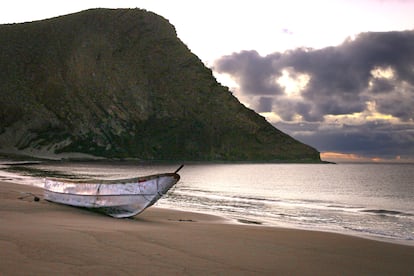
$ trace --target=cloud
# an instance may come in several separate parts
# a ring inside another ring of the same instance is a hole
[[[300,141],[313,146],[322,152],[333,152],[352,153],[368,157],[375,157],[394,158],[399,155],[405,159],[412,159],[414,156],[414,130],[412,124],[393,124],[385,122],[368,122],[358,125],[310,123],[290,123],[280,122],[275,124],[277,128],[291,135]]]
[[[213,71],[231,76],[238,84],[237,95],[252,108],[259,112],[271,112],[277,120],[273,122],[276,126],[294,137],[323,151],[343,152],[374,155],[379,153],[385,156],[399,155],[404,156],[409,155],[414,156],[414,30],[400,32],[375,32],[361,33],[353,39],[348,39],[338,46],[319,49],[299,48],[281,53],[277,52],[266,56],[261,56],[255,51],[244,51],[225,56],[215,62]]]
[[[272,59],[263,58],[255,51],[243,51],[243,52],[229,56],[225,56],[221,58],[219,72],[225,72],[231,75],[239,84],[242,87],[243,93],[253,95],[257,94],[264,95],[273,95],[282,93],[282,89],[278,84],[274,82],[275,77],[281,76],[282,74],[272,69]]]
[[[325,115],[333,115],[350,114],[364,111],[367,107],[367,102],[374,101],[378,109],[405,121],[414,119],[413,111],[414,101],[414,30],[403,32],[362,33],[353,40],[349,39],[340,45],[316,50],[304,48],[292,50],[282,53],[275,53],[262,57],[255,51],[244,51],[223,57],[216,61],[213,69],[218,72],[231,75],[238,83],[240,87],[240,92],[243,96],[256,97],[273,97],[273,109],[283,120],[293,120],[292,112],[303,117],[304,121],[323,121]],[[306,75],[310,77],[306,86],[300,92],[300,97],[293,98],[287,96],[285,88],[277,80],[283,75],[284,71],[288,71],[294,82],[295,75]],[[384,95],[378,98],[378,94]]]

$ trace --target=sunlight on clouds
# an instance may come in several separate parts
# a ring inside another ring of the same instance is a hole
[[[228,87],[231,89],[239,89],[240,87],[240,86],[233,78],[230,74],[223,73],[219,73],[215,71],[213,71],[213,74],[217,81],[223,85]]]
[[[320,156],[322,160],[341,163],[342,162],[359,162],[382,163],[410,163],[414,162],[414,160],[410,158],[403,158],[399,155],[398,155],[393,158],[391,158],[369,157],[355,154],[335,152],[322,152],[321,151]]]
[[[278,122],[282,121],[282,120],[279,115],[278,115],[274,112],[263,112],[258,114],[262,115],[261,116],[265,117],[267,121],[273,124],[277,123]]]
[[[295,96],[299,94],[307,85],[310,79],[310,76],[306,74],[302,74],[296,73],[291,69],[283,69],[282,72],[282,76],[277,79],[276,81],[279,85],[283,87],[285,92],[288,96]]]
[[[340,124],[358,125],[363,124],[370,121],[387,121],[391,123],[399,123],[400,121],[399,119],[391,115],[387,114],[383,114],[377,111],[375,101],[366,102],[367,109],[362,112],[340,115],[324,115],[325,123],[328,123],[331,128],[333,124],[342,125]]]
[[[323,128],[331,129],[334,128],[342,128],[344,124],[347,125],[360,125],[366,123],[364,114],[362,113],[351,113],[353,114],[333,115],[325,115],[324,118],[324,124],[320,126]]]
[[[362,125],[368,122],[377,122],[382,121],[395,124],[401,123],[400,119],[391,115],[387,114],[383,114],[377,111],[375,101],[367,102],[367,107],[365,111],[356,113],[349,114],[333,115],[329,114],[324,116],[324,123],[319,126],[319,130],[328,129],[339,129],[346,125]],[[263,112],[259,114],[267,119],[266,120],[273,124],[284,121],[279,115],[274,112]],[[304,122],[303,117],[298,114],[295,114],[290,122],[296,123],[300,123]]]
[[[335,152],[323,152],[319,154],[322,160],[324,160],[338,162],[379,162],[384,161],[383,159],[376,157],[372,158],[361,156],[356,154],[352,154]]]
[[[375,78],[381,78],[390,79],[394,78],[395,74],[394,70],[389,66],[387,67],[376,67],[370,71],[371,75]]]
[[[383,114],[377,111],[376,105],[375,101],[370,101],[368,102],[367,103],[367,110],[365,118],[368,121],[374,121],[381,120],[388,121],[393,123],[397,123],[400,121],[399,119],[388,114]]]

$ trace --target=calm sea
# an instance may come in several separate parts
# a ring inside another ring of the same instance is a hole
[[[414,164],[239,164],[187,164],[180,172],[181,180],[169,193],[156,204],[159,207],[208,213],[223,216],[236,222],[253,224],[259,226],[279,226],[342,233],[373,238],[414,245]],[[112,179],[174,171],[180,165],[145,165],[134,163],[117,162],[109,163],[62,163],[58,162],[18,166],[18,170],[10,171],[7,165],[0,165],[0,180],[11,180],[25,184],[42,186],[42,173],[63,174],[80,177],[91,177]]]

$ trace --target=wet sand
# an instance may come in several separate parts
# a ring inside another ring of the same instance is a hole
[[[82,209],[47,202],[42,199],[42,189],[10,183],[0,182],[0,275],[146,275],[217,275],[362,275],[414,275],[414,247],[388,243],[331,233],[249,225],[232,224],[219,217],[202,214],[167,210],[153,207],[132,219],[116,219]],[[40,201],[35,201],[29,192],[40,196]]]

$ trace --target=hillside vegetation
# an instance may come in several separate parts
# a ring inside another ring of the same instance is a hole
[[[0,152],[18,152],[35,155],[41,152],[60,153],[77,152],[111,158],[135,158],[145,160],[207,160],[248,161],[320,161],[319,154],[316,150],[295,140],[275,128],[262,117],[240,103],[227,88],[218,84],[211,72],[179,39],[173,26],[165,19],[153,13],[138,9],[95,9],[41,21],[18,24],[0,25]]]

